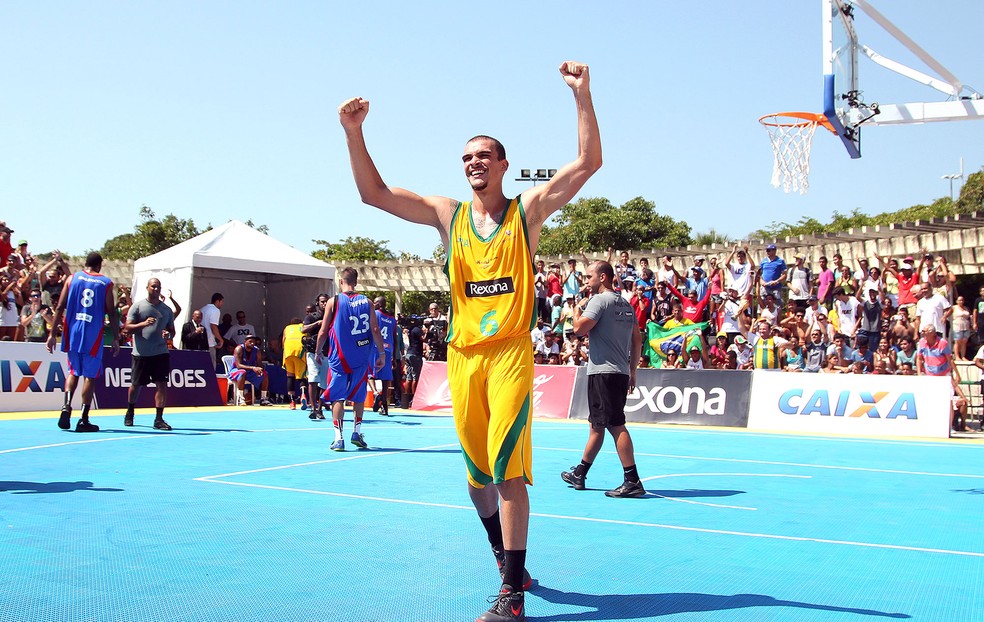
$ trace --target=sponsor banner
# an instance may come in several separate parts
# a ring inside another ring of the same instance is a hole
[[[637,386],[628,396],[625,408],[626,421],[632,422],[664,423],[737,427],[745,427],[747,423],[751,383],[751,373],[737,371],[653,369],[637,369]],[[585,369],[578,377],[571,409],[571,418],[588,419],[587,374]]]
[[[167,407],[218,406],[224,405],[220,395],[213,362],[209,351],[170,350],[171,369],[167,394]],[[102,376],[98,379],[95,392],[96,404],[99,408],[126,408],[128,390],[131,384],[131,348],[122,348],[116,357],[111,356],[111,348],[105,347],[103,355],[104,369]],[[137,403],[138,408],[154,407],[155,384],[150,384],[142,388]]]
[[[948,377],[792,373],[768,371],[754,371],[748,428],[760,430],[875,436],[949,437],[951,385]]]
[[[43,343],[0,342],[0,411],[7,412],[59,410],[63,403],[63,391],[68,375],[67,355],[56,349],[55,353],[49,353]]]
[[[0,411],[7,412],[60,410],[64,400],[63,393],[69,373],[66,354],[58,350],[49,354],[44,344],[15,342],[17,343],[0,343]],[[168,406],[215,406],[222,405],[210,353],[181,350],[172,350]],[[126,408],[131,375],[131,348],[122,348],[117,356],[113,358],[110,347],[103,347],[104,372],[96,380],[95,394],[93,406],[97,408]],[[153,407],[155,385],[148,385],[141,392],[137,407]],[[73,403],[78,407],[81,389],[81,380]]]
[[[534,365],[533,408],[535,417],[560,418],[567,418],[575,383],[575,375],[579,368],[568,366],[544,365]],[[453,411],[447,376],[447,364],[442,362],[425,361],[411,407],[416,410],[437,412],[449,414]]]

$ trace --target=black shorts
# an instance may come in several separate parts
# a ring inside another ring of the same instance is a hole
[[[588,381],[589,421],[594,429],[604,429],[624,425],[626,421],[624,412],[629,384],[629,376],[625,374],[609,373],[588,375]]]
[[[153,382],[156,384],[160,382],[168,383],[170,370],[170,355],[166,353],[164,354],[144,357],[142,356],[132,356],[132,375],[131,384],[137,386],[143,386]]]

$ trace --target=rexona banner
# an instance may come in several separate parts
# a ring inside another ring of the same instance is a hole
[[[747,424],[751,381],[751,374],[747,372],[711,370],[637,369],[637,387],[628,397],[625,409],[626,420],[632,422],[669,423],[739,427],[743,427]],[[570,418],[588,419],[587,387],[588,377],[585,370],[578,374]]]
[[[68,366],[65,354],[57,349],[54,353],[48,353],[43,343],[0,343],[0,412],[60,410],[63,402],[63,391],[68,375]],[[172,350],[168,406],[213,406],[222,405],[215,374],[208,352]],[[125,408],[127,403],[127,393],[131,379],[131,348],[122,348],[116,357],[111,356],[111,349],[107,347],[103,351],[104,372],[97,380],[94,401],[94,408]],[[138,404],[140,408],[153,406],[154,385],[150,385],[142,390]],[[81,383],[76,392],[75,405],[78,409],[81,389]]]
[[[533,407],[534,417],[567,418],[575,383],[575,376],[578,368],[570,366],[534,365]],[[447,375],[447,364],[442,362],[425,361],[411,407],[416,410],[439,412],[445,414],[452,412],[452,407]]]
[[[753,374],[752,395],[748,425],[749,429],[873,436],[949,437],[951,385],[946,377],[787,373],[756,370]]]

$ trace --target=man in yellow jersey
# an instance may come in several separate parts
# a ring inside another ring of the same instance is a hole
[[[301,318],[294,317],[284,329],[282,336],[282,344],[283,366],[287,378],[286,387],[290,400],[289,408],[295,411],[299,395],[303,395],[301,388],[301,383],[305,377],[306,371],[302,341],[303,334],[302,332],[303,326]]]
[[[759,320],[756,327],[757,332],[749,335],[749,342],[753,350],[753,369],[773,369],[778,370],[780,366],[781,356],[786,350],[792,347],[791,343],[783,337],[772,335],[772,325],[767,320]]]
[[[448,332],[448,372],[455,421],[466,464],[470,496],[486,530],[504,582],[494,605],[477,620],[484,622],[525,620],[524,591],[531,583],[524,569],[530,508],[526,485],[532,484],[530,427],[533,365],[529,331],[534,327],[535,304],[533,258],[543,224],[548,217],[570,201],[602,163],[600,136],[590,92],[588,66],[568,60],[560,66],[560,73],[574,94],[578,127],[578,153],[576,159],[558,170],[554,177],[510,200],[503,194],[503,179],[508,167],[503,145],[493,137],[477,136],[466,143],[462,160],[465,174],[473,192],[472,201],[462,202],[439,196],[423,196],[384,184],[368,152],[361,127],[369,110],[369,101],[353,97],[339,107],[340,121],[344,129],[356,184],[363,201],[409,221],[436,227],[448,252],[447,267],[451,288],[451,311]]]

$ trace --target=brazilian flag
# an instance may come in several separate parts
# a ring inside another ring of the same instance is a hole
[[[682,358],[685,352],[689,350],[691,346],[695,345],[704,351],[704,344],[701,335],[708,325],[708,322],[704,322],[679,326],[672,328],[666,328],[650,321],[647,325],[647,338],[643,344],[642,353],[649,355],[652,366],[658,368],[662,367],[666,361],[669,352],[674,351]]]

